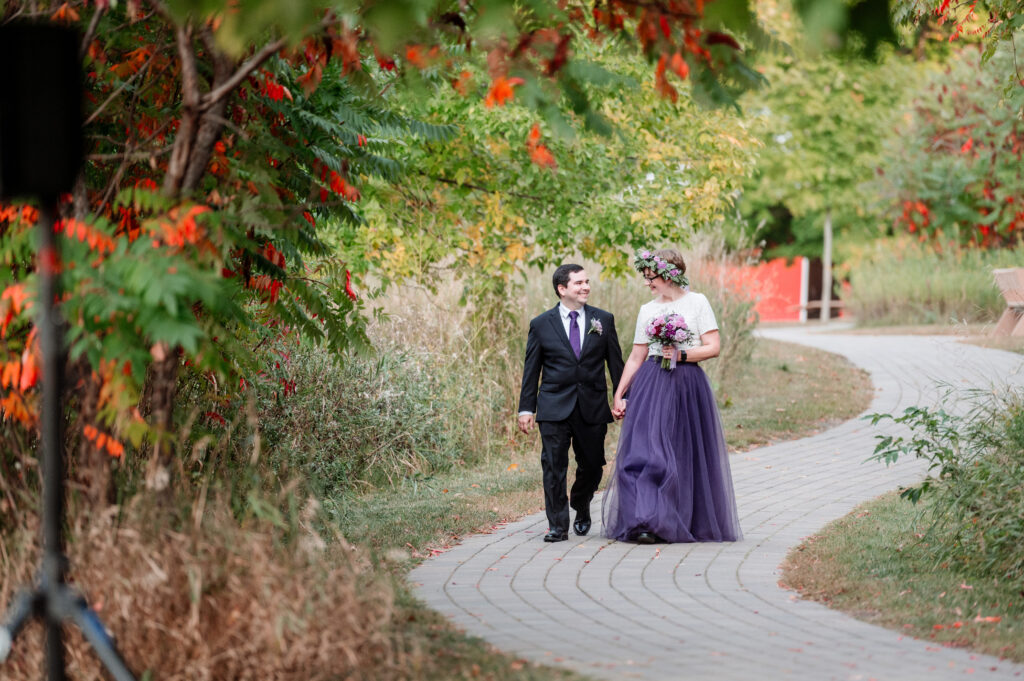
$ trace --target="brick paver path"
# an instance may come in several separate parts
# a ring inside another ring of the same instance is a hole
[[[782,679],[934,681],[953,678],[1024,679],[1024,666],[904,637],[899,633],[863,623],[820,605],[802,600],[777,585],[779,565],[790,548],[860,503],[924,475],[922,461],[902,461],[892,468],[864,460],[872,453],[878,429],[861,420],[853,420],[821,434],[732,456],[734,481],[745,538],[738,543],[641,546],[602,539],[597,521],[591,535],[552,545],[541,542],[547,523],[540,512],[490,534],[472,536],[451,550],[422,564],[410,576],[419,597],[469,632],[510,653],[534,661],[568,667],[595,678],[738,681]],[[1024,386],[1022,356],[958,343],[949,337],[836,335],[801,329],[764,330],[763,336],[807,344],[845,356],[870,373],[877,390],[870,412],[900,413],[906,406],[935,404],[939,381],[956,386],[983,387],[1009,382]],[[593,503],[595,521],[599,515],[600,498]]]

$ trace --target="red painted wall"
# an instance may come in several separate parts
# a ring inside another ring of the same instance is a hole
[[[761,322],[796,322],[805,321],[801,317],[801,289],[804,272],[804,258],[796,258],[788,263],[783,257],[753,266],[737,267],[728,267],[725,275],[731,288],[748,295],[756,301],[755,309]]]

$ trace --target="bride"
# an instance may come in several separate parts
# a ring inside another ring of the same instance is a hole
[[[614,397],[613,415],[624,420],[617,451],[614,475],[604,498],[602,511],[605,537],[641,543],[713,541],[735,541],[741,538],[729,462],[720,420],[711,386],[698,362],[718,356],[720,349],[718,323],[705,295],[687,289],[686,266],[680,253],[672,249],[638,251],[634,263],[655,299],[640,307],[633,346]],[[655,319],[660,325],[671,314],[677,329],[671,343],[652,336]]]

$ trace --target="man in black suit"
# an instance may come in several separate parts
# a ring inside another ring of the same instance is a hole
[[[550,527],[543,541],[554,542],[568,540],[569,506],[577,511],[573,529],[579,535],[586,535],[591,527],[590,504],[599,484],[605,462],[604,446],[607,424],[614,421],[609,406],[605,370],[606,364],[611,377],[613,393],[617,387],[624,365],[612,314],[586,304],[590,291],[589,277],[580,265],[566,264],[555,270],[552,282],[560,304],[531,320],[526,348],[518,421],[519,429],[528,434],[537,421],[542,441],[541,458],[546,511]],[[578,471],[567,502],[566,493],[569,448],[572,444]]]

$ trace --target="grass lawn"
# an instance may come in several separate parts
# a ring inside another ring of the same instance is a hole
[[[925,496],[917,508],[894,492],[864,505],[831,524],[792,551],[783,566],[782,584],[800,592],[803,597],[827,604],[854,617],[945,646],[963,647],[1024,663],[1024,594],[1019,583],[980,578],[949,564],[936,565],[922,542],[923,529],[918,518],[929,498]]]
[[[426,668],[418,670],[414,678],[575,679],[580,677],[563,671],[536,666],[494,651],[483,643],[455,632],[443,618],[416,602],[403,579],[408,570],[435,551],[442,551],[470,533],[491,531],[504,523],[543,509],[538,434],[534,433],[509,442],[503,452],[478,465],[428,477],[412,478],[391,489],[326,501],[325,508],[351,542],[371,548],[383,568],[394,574],[404,621],[409,621],[409,634],[422,642]],[[807,435],[864,412],[873,394],[867,375],[834,355],[790,344],[761,340],[748,372],[719,393],[726,438],[731,450],[740,452],[760,444]],[[607,441],[610,460],[618,437],[618,424],[612,424]]]

